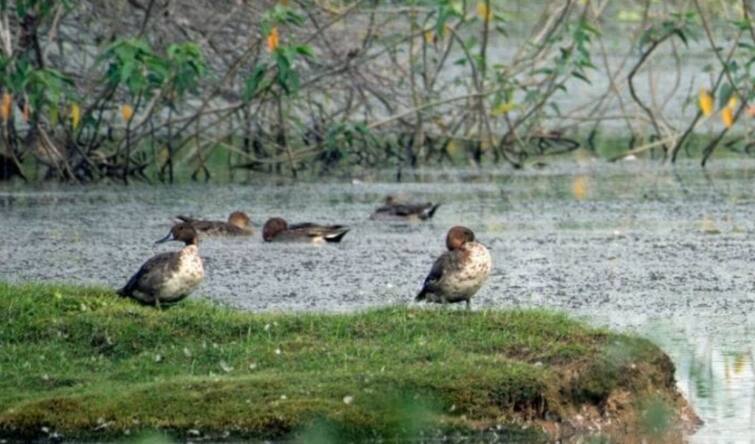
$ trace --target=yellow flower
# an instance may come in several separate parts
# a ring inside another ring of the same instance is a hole
[[[488,22],[492,19],[492,10],[485,1],[481,1],[477,3],[477,14],[483,21]]]
[[[729,107],[733,109],[735,109],[736,108],[738,104],[738,100],[736,96],[737,95],[732,95],[729,99],[727,105]]]
[[[432,30],[425,30],[423,33],[424,39],[427,44],[432,44],[434,39],[434,34]]]
[[[0,105],[0,117],[3,122],[7,122],[10,118],[12,111],[12,104],[13,100],[12,95],[7,92],[5,92],[2,97],[2,101]]]
[[[518,106],[513,100],[506,102],[502,103],[496,107],[491,111],[491,115],[495,116],[499,116],[504,115],[513,110]]]
[[[73,129],[77,128],[80,122],[81,116],[81,112],[80,107],[78,104],[74,103],[71,105],[70,112],[71,122]]]
[[[728,107],[723,108],[721,112],[721,119],[724,125],[728,130],[729,127],[730,129],[734,122],[734,117],[733,110],[732,108],[727,106]]]
[[[273,27],[267,37],[267,45],[268,51],[272,53],[278,48],[279,44],[279,33],[277,27]]]
[[[124,104],[121,108],[121,114],[124,121],[128,122],[132,119],[134,112],[134,110],[132,106],[128,104]]]
[[[710,117],[714,111],[714,101],[713,97],[710,92],[706,89],[701,89],[699,95],[699,106],[701,110],[706,117]]]

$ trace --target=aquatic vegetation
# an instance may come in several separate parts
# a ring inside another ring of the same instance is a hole
[[[349,314],[257,314],[221,307],[202,300],[189,300],[167,311],[153,310],[115,296],[110,290],[44,284],[0,285],[0,308],[4,328],[0,330],[0,436],[30,438],[47,436],[113,438],[156,428],[179,436],[283,438],[307,436],[342,439],[415,437],[436,434],[510,434],[542,439],[559,434],[550,426],[558,422],[562,433],[588,432],[592,424],[602,424],[604,433],[640,430],[641,404],[647,396],[666,406],[670,433],[678,433],[679,412],[685,404],[674,388],[673,366],[665,354],[647,340],[592,328],[559,314],[535,310],[465,312],[461,310],[422,310],[394,307]],[[656,434],[659,422],[648,420]]]

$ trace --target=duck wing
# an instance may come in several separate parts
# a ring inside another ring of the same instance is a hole
[[[350,229],[344,225],[322,225],[311,223],[300,223],[298,224],[289,225],[288,231],[297,231],[309,237],[322,237],[328,242],[340,242],[345,235]]]
[[[430,202],[425,203],[411,204],[412,203],[387,205],[379,207],[375,210],[374,215],[388,215],[400,217],[405,217],[418,216],[420,219],[425,220],[432,217],[440,204],[433,204]]]
[[[444,252],[434,263],[429,273],[426,277],[421,290],[417,295],[415,299],[417,302],[425,299],[427,294],[437,291],[439,282],[440,282],[444,275],[446,270],[449,270],[454,264],[453,252]]]
[[[153,294],[163,279],[162,277],[169,273],[176,252],[168,252],[156,255],[146,261],[134,275],[129,280],[124,287],[116,292],[121,296],[133,297],[135,290],[147,294]]]

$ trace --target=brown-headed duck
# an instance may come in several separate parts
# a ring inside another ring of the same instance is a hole
[[[119,296],[130,297],[145,305],[153,305],[158,307],[175,304],[183,299],[200,284],[204,276],[204,270],[202,260],[198,253],[198,232],[188,223],[183,222],[173,226],[166,237],[155,242],[177,241],[184,242],[185,246],[179,251],[163,253],[154,256],[143,264],[122,289],[118,290]]]
[[[468,310],[470,306],[470,300],[479,289],[488,277],[492,266],[491,256],[487,248],[475,240],[475,235],[470,229],[462,226],[454,226],[448,232],[446,239],[447,250],[436,260],[424,282],[422,289],[416,297],[416,301],[426,300],[424,301],[444,304],[465,301]]]
[[[250,223],[250,219],[248,215],[241,211],[234,211],[229,216],[227,221],[218,221],[202,220],[180,215],[176,217],[181,221],[190,224],[200,235],[209,236],[250,236],[254,234],[254,230]]]
[[[440,204],[433,204],[432,202],[416,203],[406,202],[392,195],[390,195],[385,198],[383,206],[378,207],[371,215],[369,219],[390,219],[427,220],[433,217]]]
[[[331,242],[340,242],[345,235],[350,229],[343,225],[321,225],[310,223],[302,223],[289,225],[283,218],[275,217],[268,220],[263,227],[263,240],[267,242],[277,241],[288,242],[310,242],[314,243]]]

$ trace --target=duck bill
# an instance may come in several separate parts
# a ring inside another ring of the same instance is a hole
[[[174,240],[172,231],[171,233],[170,231],[165,237],[160,239],[155,242],[155,245]]]

